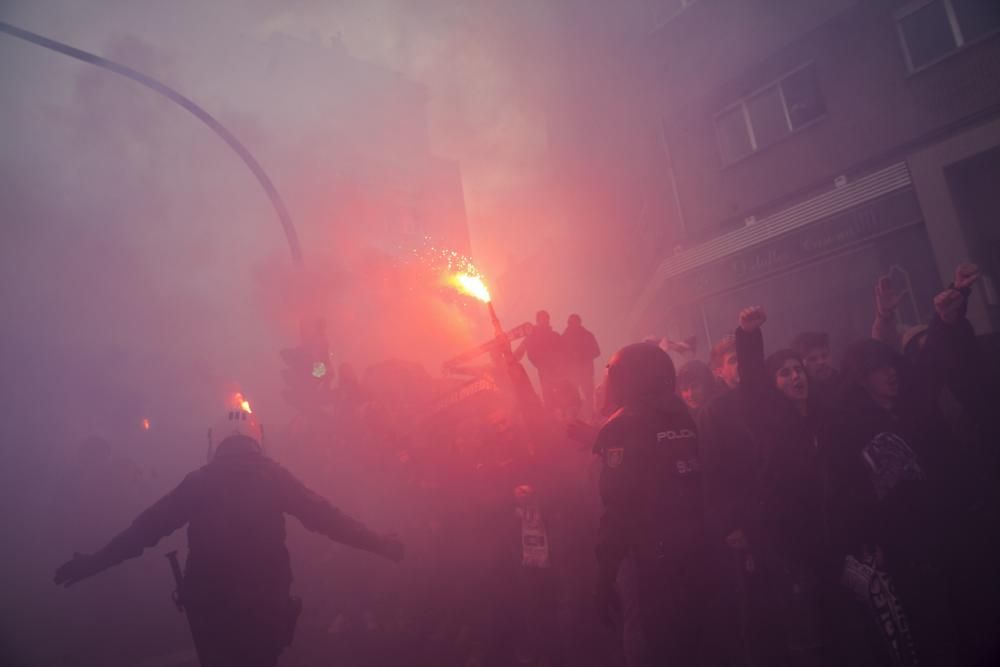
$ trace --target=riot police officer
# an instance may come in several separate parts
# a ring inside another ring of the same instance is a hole
[[[605,510],[601,518],[597,553],[599,568],[597,592],[598,612],[610,624],[621,604],[614,586],[619,569],[626,560],[634,577],[634,599],[625,602],[635,610],[641,637],[641,650],[626,646],[629,662],[646,665],[698,665],[705,605],[705,539],[702,506],[702,490],[696,425],[683,403],[674,395],[675,369],[669,356],[657,346],[640,342],[619,350],[608,363],[607,400],[619,408],[601,429],[594,450],[603,460],[599,489]],[[626,628],[626,643],[631,632]]]
[[[208,464],[186,476],[180,485],[138,516],[130,526],[95,554],[77,555],[57,570],[54,583],[69,586],[138,555],[187,523],[189,554],[178,596],[186,611],[202,667],[274,667],[283,648],[290,644],[301,603],[289,595],[292,577],[288,552],[285,545],[285,513],[297,517],[307,529],[324,534],[333,540],[395,560],[402,560],[404,547],[395,537],[377,535],[304,486],[291,473],[263,454],[260,429],[253,414],[243,408],[228,411],[220,425],[210,432],[220,440]]]

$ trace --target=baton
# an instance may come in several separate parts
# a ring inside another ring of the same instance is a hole
[[[166,554],[166,558],[169,560],[172,573],[177,587],[173,593],[172,598],[179,612],[185,613],[183,590],[184,577],[177,557],[177,551],[175,550]],[[205,665],[199,644],[197,633],[191,619],[190,613],[186,613],[188,625],[195,648],[195,650],[199,665]]]

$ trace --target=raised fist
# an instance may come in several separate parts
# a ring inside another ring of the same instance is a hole
[[[963,294],[956,289],[949,288],[939,293],[933,300],[935,310],[942,321],[948,324],[953,324],[957,321],[964,299]]]
[[[954,275],[954,289],[959,290],[969,287],[979,279],[981,272],[977,265],[970,263],[964,263],[957,266]]]
[[[897,291],[892,285],[889,275],[883,275],[879,279],[876,285],[876,301],[878,314],[885,317],[889,316],[893,314],[907,294],[908,290]]]
[[[767,318],[765,310],[759,306],[754,306],[742,310],[739,314],[739,326],[745,333],[751,333],[757,330],[766,322]]]

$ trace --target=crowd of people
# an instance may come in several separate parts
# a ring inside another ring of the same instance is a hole
[[[104,549],[96,560],[74,559],[60,570],[60,582],[71,583],[133,555],[189,519],[193,551],[224,557],[265,533],[252,529],[254,511],[265,513],[273,554],[286,537],[273,521],[275,508],[299,517],[307,528],[402,563],[380,565],[290,531],[291,559],[279,558],[277,608],[295,610],[295,618],[265,650],[262,665],[284,664],[527,665],[885,666],[997,664],[1000,605],[996,428],[991,412],[997,375],[989,351],[965,317],[967,299],[980,273],[973,266],[960,266],[953,282],[935,298],[929,323],[900,332],[895,313],[902,297],[886,279],[878,281],[872,337],[849,344],[838,368],[824,332],[802,332],[788,346],[765,355],[766,311],[750,306],[735,316],[734,333],[714,343],[707,363],[690,359],[676,369],[667,349],[691,358],[694,345],[643,341],[618,350],[595,388],[596,337],[572,314],[560,335],[544,310],[516,351],[502,338],[483,349],[491,358],[466,381],[434,379],[417,365],[391,360],[357,373],[346,363],[333,370],[321,325],[303,337],[324,361],[301,364],[324,390],[289,429],[270,432],[265,450],[246,442],[219,448],[213,460]],[[204,585],[259,606],[246,592],[268,578],[264,561],[249,581],[219,582],[240,572],[219,562]],[[245,629],[226,621],[220,650],[250,651],[241,638],[276,637],[260,613],[243,615]],[[399,536],[378,535],[335,511],[322,496]],[[526,356],[539,373],[539,397],[518,360]],[[192,507],[222,493],[207,519]],[[280,460],[301,479],[257,458],[264,454]],[[227,512],[234,512],[249,530],[239,533]],[[288,607],[290,590],[304,599]]]
[[[598,604],[609,621],[622,609],[627,664],[820,665],[996,665],[1000,622],[1000,581],[994,564],[998,556],[997,433],[991,410],[997,394],[995,369],[966,316],[967,299],[980,272],[963,264],[950,285],[934,298],[930,322],[898,333],[895,311],[901,297],[884,277],[876,288],[877,312],[871,338],[850,343],[838,370],[825,333],[803,332],[787,347],[764,355],[765,310],[754,306],[740,312],[734,334],[714,344],[709,364],[690,360],[675,375],[666,354],[646,343],[624,349],[608,368],[610,416],[601,430],[595,448],[604,461]],[[615,378],[616,364],[628,371]]]

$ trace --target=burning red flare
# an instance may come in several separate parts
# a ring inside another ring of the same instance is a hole
[[[242,393],[237,392],[234,397],[234,402],[237,407],[247,413],[252,415],[252,412],[249,401],[244,397]]]
[[[484,303],[491,303],[491,295],[482,276],[469,257],[452,250],[442,249],[429,245],[413,251],[414,255],[422,262],[435,270],[440,270],[444,282],[461,293],[468,295]]]
[[[141,423],[143,430],[149,430],[150,428],[150,420],[147,418],[143,418]]]
[[[490,303],[491,299],[490,293],[481,276],[463,272],[455,274],[452,278],[453,284],[463,293],[473,297],[485,303]]]

